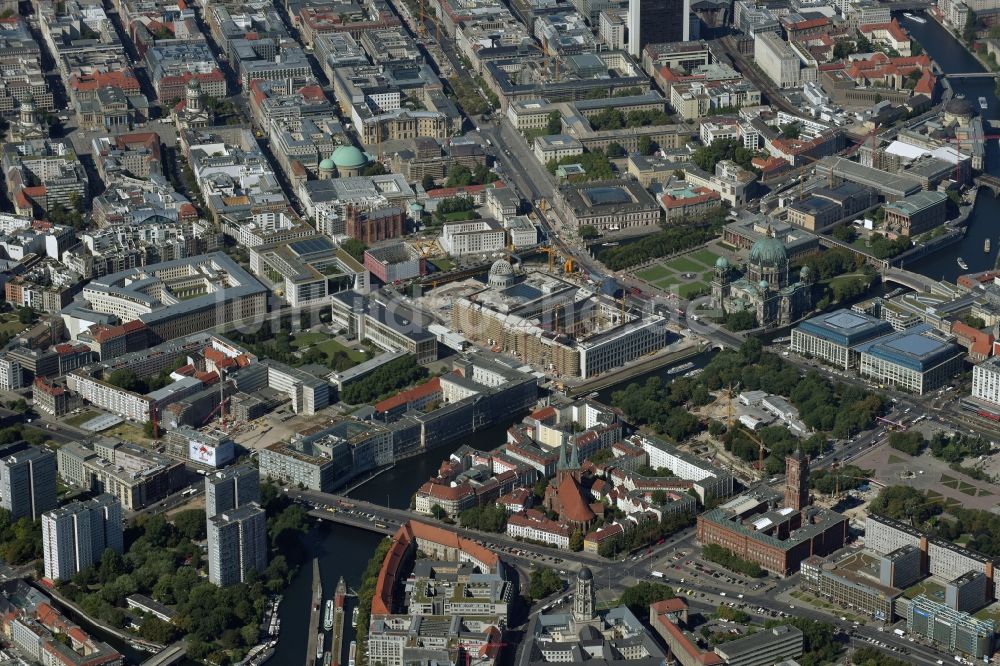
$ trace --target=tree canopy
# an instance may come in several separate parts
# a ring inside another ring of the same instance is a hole
[[[341,396],[342,400],[349,404],[363,404],[373,402],[397,390],[405,387],[427,376],[427,369],[417,364],[414,356],[408,355],[391,361],[380,367],[365,377],[350,383],[342,389]]]

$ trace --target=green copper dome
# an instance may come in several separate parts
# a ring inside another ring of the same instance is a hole
[[[729,268],[729,264],[728,260],[724,257],[719,257],[715,263],[715,266],[717,269],[726,270]]]
[[[319,164],[319,169],[324,170],[333,171],[336,167],[336,166],[333,160],[328,158],[322,160]]]
[[[345,168],[349,169],[362,167],[368,163],[368,161],[364,154],[357,148],[353,146],[339,146],[333,153],[331,157],[332,160],[338,168]]]
[[[779,267],[787,264],[788,260],[787,253],[782,242],[779,240],[770,236],[764,236],[756,241],[751,248],[749,259],[750,264],[757,266],[768,267]]]

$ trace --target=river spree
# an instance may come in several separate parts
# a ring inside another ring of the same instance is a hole
[[[989,190],[982,190],[975,209],[969,221],[968,233],[963,240],[921,260],[905,265],[907,269],[938,279],[953,281],[964,272],[956,262],[960,256],[968,263],[968,272],[992,269],[995,265],[1000,247],[1000,200],[994,198]],[[949,73],[985,71],[983,66],[944,28],[930,17],[922,24],[899,15],[900,22],[923,47],[929,56],[937,62],[943,72]],[[1000,118],[1000,105],[994,93],[995,79],[956,79],[952,83],[955,93],[964,95],[979,113],[978,98],[982,96],[988,100],[989,109],[981,112],[984,117],[984,130],[987,135],[1000,133],[992,131],[988,124],[989,120]],[[993,145],[987,151],[987,171],[998,174],[998,155],[995,139],[986,142]],[[984,240],[991,238],[991,253],[984,252]]]
[[[472,444],[479,448],[492,449],[506,442],[506,429],[520,420],[525,414],[516,414],[502,423],[476,434],[473,440],[435,449],[402,462],[351,492],[350,497],[400,508],[408,507],[412,496],[418,487],[438,470],[441,460],[463,444]],[[309,538],[307,547],[310,556],[319,556],[325,595],[330,596],[339,577],[343,576],[349,587],[356,589],[371,553],[382,537],[376,533],[334,524],[323,524],[314,529]],[[308,563],[300,571],[288,589],[280,609],[282,625],[278,646],[270,664],[302,664],[307,642],[312,569]],[[666,382],[680,375],[670,375],[664,367],[607,388],[598,393],[598,400],[610,402],[613,392],[632,382],[643,382],[656,375]],[[702,368],[712,357],[715,352],[705,352],[686,361]],[[354,632],[348,624],[345,628],[345,644],[349,644]],[[346,665],[346,657],[340,662]]]

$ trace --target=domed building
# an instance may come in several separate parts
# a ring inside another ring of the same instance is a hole
[[[737,276],[726,258],[719,258],[716,263],[715,274],[711,287],[713,304],[727,314],[746,311],[754,313],[757,326],[764,327],[790,324],[809,312],[813,306],[811,271],[804,267],[800,273],[799,282],[790,282],[788,253],[783,242],[774,235],[773,229],[769,226],[766,234],[753,243],[742,276]]]
[[[336,148],[330,157],[328,158],[333,164],[339,177],[353,177],[360,176],[365,167],[369,164],[369,159],[367,155],[353,145],[343,145]]]
[[[193,76],[186,85],[184,98],[177,103],[171,111],[172,119],[179,131],[187,129],[200,129],[210,126],[213,121],[211,112],[203,103],[200,83]]]
[[[948,101],[943,107],[944,117],[944,121],[946,125],[957,124],[964,127],[968,125],[975,114],[974,108],[970,100],[955,98]]]
[[[41,120],[34,97],[29,90],[20,101],[18,108],[18,117],[9,124],[9,140],[12,142],[27,141],[48,138],[47,128]]]
[[[320,180],[325,180],[332,179],[336,173],[336,166],[332,158],[327,158],[320,161],[318,175]]]
[[[500,289],[505,289],[513,285],[517,279],[514,269],[511,263],[504,259],[498,259],[491,267],[488,274],[488,283],[490,287]]]

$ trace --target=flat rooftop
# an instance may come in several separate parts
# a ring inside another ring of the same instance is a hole
[[[921,372],[956,355],[964,354],[963,350],[953,343],[941,339],[932,334],[932,327],[927,324],[921,324],[911,328],[871,340],[855,347],[856,351],[903,366],[909,369]]]
[[[799,325],[798,329],[805,333],[819,337],[843,346],[853,346],[872,338],[889,334],[893,331],[892,326],[887,322],[867,314],[859,313],[845,309],[841,309],[828,313],[822,314],[806,321]]]

